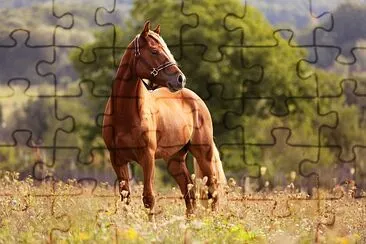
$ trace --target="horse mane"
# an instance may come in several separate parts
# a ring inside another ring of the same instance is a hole
[[[149,31],[148,35],[157,41],[163,48],[163,49],[168,56],[170,60],[176,63],[176,61],[174,57],[168,47],[166,43],[162,37],[158,34],[153,31],[149,30]]]

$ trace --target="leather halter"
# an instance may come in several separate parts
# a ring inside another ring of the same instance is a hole
[[[154,90],[160,87],[159,86],[159,85],[153,83],[152,80],[157,76],[160,71],[168,67],[175,65],[178,65],[174,62],[169,61],[167,62],[162,64],[157,67],[153,67],[151,72],[150,73],[151,77],[149,78],[150,82],[149,84],[145,83],[145,82],[142,78],[141,80],[145,86],[148,90]],[[140,55],[139,39],[140,35],[137,35],[135,39],[134,40],[134,48],[135,58],[138,58]]]

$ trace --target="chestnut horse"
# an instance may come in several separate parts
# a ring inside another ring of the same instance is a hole
[[[213,140],[213,129],[211,116],[204,102],[192,91],[184,88],[186,79],[164,41],[160,35],[160,25],[154,31],[150,31],[150,23],[146,22],[142,32],[130,43],[121,60],[112,89],[112,94],[106,105],[103,126],[103,137],[106,145],[109,150],[112,164],[120,184],[121,199],[127,198],[128,202],[130,194],[128,162],[135,161],[142,166],[144,179],[143,198],[144,206],[153,212],[155,202],[153,190],[155,159],[163,158],[167,163],[168,171],[176,180],[184,197],[187,213],[191,213],[195,205],[195,195],[193,189],[187,186],[192,182],[185,160],[189,150],[199,164],[195,168],[197,177],[207,176],[208,195],[213,201],[213,209],[218,198],[217,189],[219,184],[225,184],[226,180],[218,152]],[[160,87],[152,92],[145,88],[144,79],[149,79],[150,83]]]

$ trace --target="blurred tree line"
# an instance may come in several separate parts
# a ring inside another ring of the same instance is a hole
[[[356,1],[349,1],[352,3],[344,3],[338,6],[332,13],[333,18],[329,18],[321,23],[323,26],[327,26],[331,30],[318,30],[314,33],[312,29],[309,29],[303,33],[299,38],[300,43],[305,40],[311,40],[315,33],[316,45],[323,45],[331,47],[331,49],[321,48],[318,51],[318,58],[316,66],[342,72],[335,64],[338,53],[337,47],[341,49],[339,55],[338,60],[342,61],[346,60],[351,63],[356,61],[355,65],[349,66],[353,71],[366,72],[365,59],[365,52],[355,51],[352,55],[351,50],[356,47],[365,47],[366,31],[364,24],[366,20],[366,5]],[[353,54],[357,60],[353,61]],[[337,65],[341,67],[343,65]]]
[[[288,45],[290,36],[285,32],[273,33],[273,27],[256,8],[249,6],[245,9],[243,3],[237,0],[222,1],[216,0],[211,1],[205,0],[193,4],[185,2],[183,11],[180,1],[169,0],[135,0],[128,19],[121,25],[102,33],[96,33],[93,41],[82,46],[86,54],[96,55],[96,62],[86,64],[81,62],[78,52],[71,53],[70,58],[79,78],[77,83],[68,85],[73,89],[78,89],[78,82],[89,82],[93,87],[74,102],[80,104],[74,106],[64,105],[64,115],[73,114],[77,123],[76,136],[68,139],[66,134],[64,140],[81,148],[86,148],[103,146],[101,139],[101,117],[119,61],[126,47],[141,30],[145,21],[150,20],[154,25],[161,24],[161,34],[187,77],[187,87],[193,90],[204,99],[210,110],[213,118],[215,138],[223,157],[225,169],[228,175],[240,177],[244,174],[255,177],[258,173],[249,166],[255,164],[267,167],[266,176],[281,185],[293,170],[299,174],[299,162],[303,159],[317,160],[318,145],[338,145],[344,148],[348,148],[352,141],[361,141],[364,125],[361,110],[363,105],[356,102],[349,102],[347,94],[332,100],[323,100],[319,98],[319,87],[324,91],[341,91],[339,75],[319,68],[307,61],[312,54],[312,50]],[[330,150],[324,150],[319,168],[325,173],[338,159],[338,154]],[[33,128],[46,142],[52,140],[46,136],[53,127],[44,119]],[[338,14],[340,21],[345,21],[361,9],[352,5],[341,6],[336,12],[346,11],[342,14]],[[25,116],[19,123],[39,113],[45,113],[32,108],[45,106],[36,101],[28,104],[22,112]],[[320,128],[324,123],[330,126],[336,124],[334,116],[347,118],[347,123],[338,123],[335,130],[329,130],[323,133]],[[345,40],[338,40],[343,29],[339,26],[334,44],[339,44],[348,41],[353,45],[362,35]],[[273,140],[271,128],[288,127],[293,134],[273,133],[277,139]],[[111,39],[115,39],[117,47],[114,54],[111,50],[95,50],[108,44]],[[310,146],[310,152],[301,147],[288,147],[288,144]],[[166,171],[162,170],[162,178],[166,179]],[[366,167],[362,161],[358,167]],[[281,147],[274,143],[284,142]],[[242,16],[245,10],[245,18],[234,17]],[[196,26],[196,16],[200,22]],[[41,118],[48,116],[39,114]]]

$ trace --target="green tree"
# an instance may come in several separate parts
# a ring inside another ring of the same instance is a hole
[[[49,132],[50,126],[49,120],[52,115],[50,112],[53,108],[53,104],[47,102],[43,99],[29,99],[23,109],[13,111],[14,118],[18,118],[12,122],[9,126],[13,132],[14,131],[20,129],[26,129],[32,132],[32,138],[37,141],[39,140],[44,141],[47,136]]]

